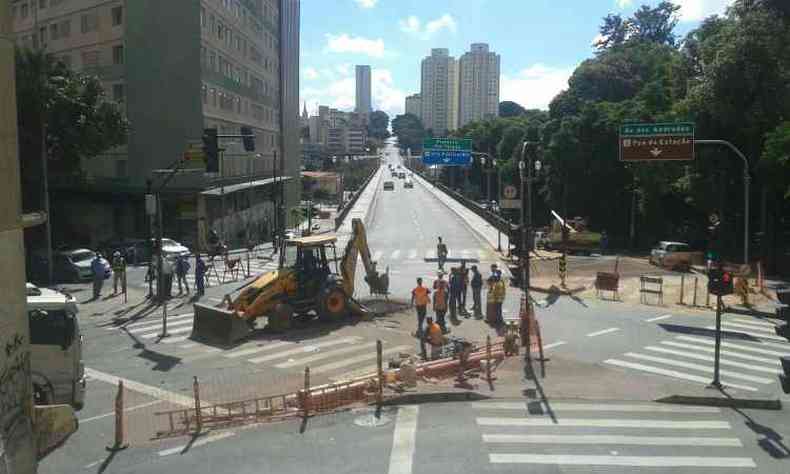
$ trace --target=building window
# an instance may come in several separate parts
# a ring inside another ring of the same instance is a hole
[[[122,84],[115,84],[112,86],[113,100],[115,101],[119,103],[120,103],[124,102],[125,96],[124,85]]]
[[[18,12],[18,10],[16,5],[12,5],[11,10],[11,16],[12,20],[17,18],[16,17]]]
[[[224,28],[222,23],[218,21],[217,26],[217,31],[216,29],[218,39],[223,39],[223,32]]]
[[[205,29],[207,25],[206,16],[206,12],[205,7],[201,7],[200,15],[201,23],[201,28]]]
[[[61,22],[59,27],[59,31],[60,37],[65,38],[69,37],[70,35],[70,23],[71,25],[70,19],[68,19]]]
[[[216,55],[214,52],[210,52],[209,55],[209,66],[211,71],[216,71]]]
[[[213,14],[210,14],[209,17],[209,28],[212,35],[215,29],[215,18]]]
[[[43,27],[39,28],[39,42],[42,46],[43,47],[45,45],[46,41],[46,27]]]
[[[47,1],[45,0],[39,0],[39,8],[42,9],[46,8],[47,4]]]
[[[82,33],[86,33],[98,30],[98,16],[94,13],[92,14],[83,14],[81,17],[81,29]]]
[[[208,102],[208,87],[204,84],[203,83],[201,92],[202,96],[202,100],[203,104],[207,104]]]
[[[118,65],[120,65],[124,63],[124,49],[123,45],[118,45],[113,47],[113,64]]]
[[[21,5],[20,12],[21,18],[24,19],[28,17],[29,13],[29,7],[27,3],[25,3]]]
[[[59,38],[58,31],[58,23],[54,23],[50,25],[50,38],[51,40],[55,40]]]
[[[112,8],[111,12],[112,16],[112,25],[114,26],[118,26],[122,24],[123,22],[123,8],[122,6],[118,6],[113,8]]]

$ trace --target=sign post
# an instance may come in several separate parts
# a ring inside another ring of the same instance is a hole
[[[467,166],[471,164],[472,158],[472,139],[438,138],[429,138],[424,140],[423,149],[423,161],[425,165],[462,166]]]
[[[628,124],[620,126],[620,137],[619,141],[620,161],[628,162],[637,161],[661,161],[694,160],[694,136],[695,128],[693,123],[659,123],[657,124]]]
[[[519,197],[518,187],[514,185],[507,185],[502,188],[502,193],[499,204],[500,208],[505,209],[521,209],[522,200],[520,196]]]

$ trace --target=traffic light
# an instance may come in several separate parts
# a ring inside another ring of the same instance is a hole
[[[203,142],[203,149],[206,156],[206,172],[217,173],[219,172],[219,150],[217,133],[217,129],[207,128],[209,129],[204,129],[204,133],[202,138]]]
[[[245,126],[240,127],[244,147],[245,151],[250,152],[255,151],[255,136],[252,131],[251,127]]]
[[[709,279],[708,284],[708,289],[709,293],[718,296],[723,296],[732,294],[734,292],[733,283],[733,278],[731,273],[718,269],[711,269],[708,275]]]
[[[783,392],[787,394],[790,393],[790,357],[784,356],[780,358],[783,373],[779,374],[779,377]]]

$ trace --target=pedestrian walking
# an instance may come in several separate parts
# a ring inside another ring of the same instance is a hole
[[[195,279],[196,295],[201,296],[205,294],[205,276],[207,268],[205,262],[199,254],[196,257]]]
[[[451,322],[455,325],[459,324],[457,317],[457,313],[459,304],[460,292],[460,285],[461,287],[459,269],[452,266],[449,279],[449,309]]]
[[[466,262],[462,261],[459,269],[460,281],[460,299],[459,297],[460,313],[469,319],[469,313],[466,308],[467,294],[467,290],[469,282],[469,270],[466,266]]]
[[[162,265],[161,286],[163,294],[163,299],[169,299],[172,293],[173,267],[172,263],[169,258],[163,257],[162,260]]]
[[[179,290],[179,294],[182,294],[182,281],[187,293],[190,293],[188,282],[186,277],[191,267],[185,256],[179,255],[176,260],[175,265],[175,272],[177,277],[177,281]]]
[[[483,284],[482,276],[478,269],[476,265],[472,265],[471,269],[472,273],[471,284],[473,300],[473,311],[475,319],[482,319],[481,300],[481,292]]]
[[[93,274],[93,299],[97,301],[100,297],[105,277],[105,268],[103,259],[101,253],[97,252],[91,263],[91,267]]]
[[[437,250],[437,258],[439,270],[443,272],[444,270],[444,264],[446,261],[448,254],[448,250],[446,244],[443,244],[442,237],[438,237]]]
[[[448,332],[446,325],[445,316],[447,311],[448,299],[448,293],[449,289],[447,283],[443,278],[443,273],[439,271],[438,279],[434,282],[433,305],[436,316],[436,320],[444,333]]]
[[[426,317],[427,306],[430,300],[429,299],[430,290],[423,286],[423,278],[416,278],[417,286],[412,290],[411,305],[416,308],[417,318],[417,329],[416,333],[417,337],[422,337],[423,331],[423,324]]]
[[[431,347],[431,361],[441,357],[441,350],[445,339],[443,334],[444,332],[440,325],[434,322],[432,317],[427,317],[427,324],[424,339],[428,342]]]
[[[124,258],[118,250],[113,253],[112,265],[113,277],[113,295],[118,295],[118,284],[121,283],[121,291],[125,293],[126,287],[126,263]]]

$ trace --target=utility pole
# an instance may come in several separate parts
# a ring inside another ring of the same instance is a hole
[[[45,223],[45,237],[47,256],[47,281],[49,285],[53,284],[54,268],[51,221],[52,217],[50,207],[50,199],[48,181],[48,163],[47,140],[47,126],[42,116],[42,123],[41,127],[42,133],[41,145],[43,190],[44,210],[47,216]]]
[[[148,289],[149,287],[148,297],[153,299],[153,273],[152,271],[153,261],[152,234],[151,229],[153,224],[151,217],[151,211],[150,213],[146,207],[147,231],[147,238],[146,247],[151,248],[152,250],[148,263]],[[146,180],[146,199],[151,196],[152,186],[152,182],[150,178]]]

